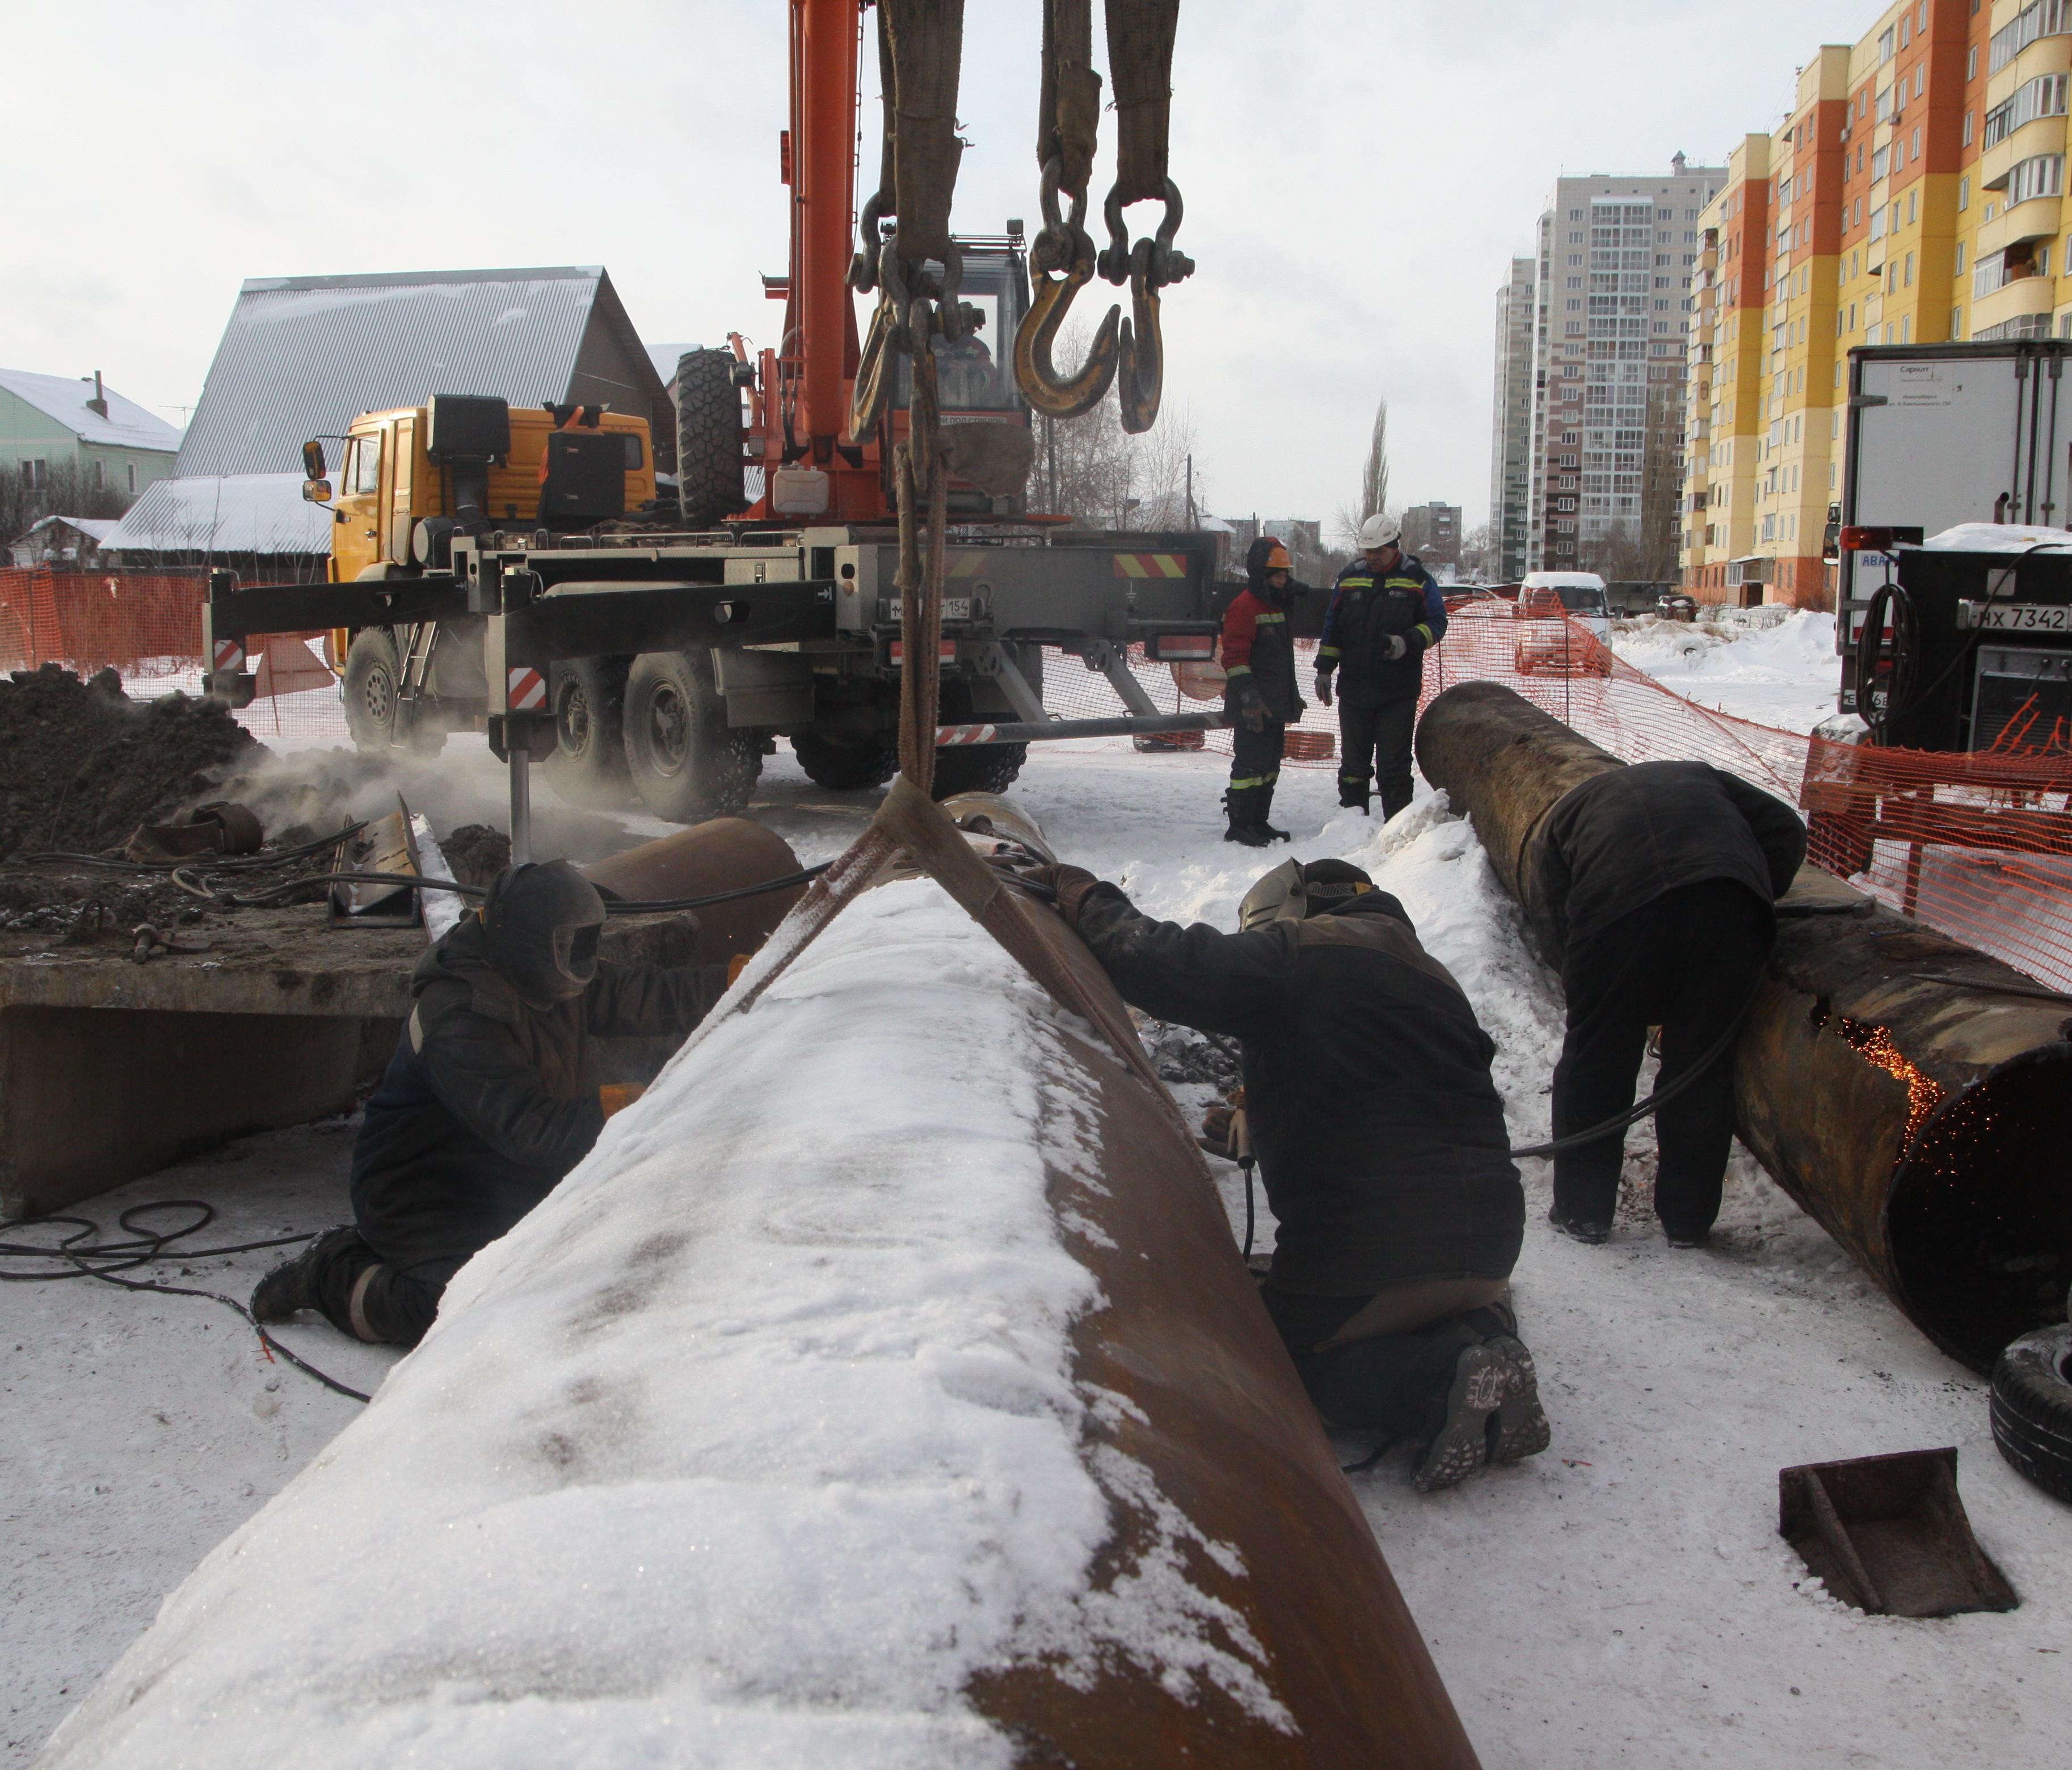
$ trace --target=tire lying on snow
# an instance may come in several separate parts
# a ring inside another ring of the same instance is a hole
[[[684,824],[738,813],[747,806],[759,777],[762,761],[760,743],[749,733],[730,729],[707,653],[658,652],[643,655],[635,660],[627,677],[623,709],[626,757],[631,783],[644,805],[658,817]]]
[[[2060,1500],[2072,1503],[2072,1324],[2038,1330],[2016,1340],[2000,1354],[1992,1378],[1991,1421],[1993,1438],[2004,1458],[2027,1479]]]

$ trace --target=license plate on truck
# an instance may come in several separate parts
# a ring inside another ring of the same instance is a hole
[[[1959,626],[1978,630],[2066,633],[2072,631],[2072,605],[2045,605],[1967,602],[1959,604]]]

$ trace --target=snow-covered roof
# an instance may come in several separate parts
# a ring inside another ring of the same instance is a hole
[[[108,536],[118,526],[113,519],[88,519],[54,514],[43,518],[31,526],[20,538],[25,540],[39,532],[60,524],[88,536],[98,544],[105,544]]]
[[[1524,586],[1529,588],[1590,588],[1601,590],[1605,588],[1605,581],[1601,576],[1593,573],[1544,571],[1527,573],[1523,581]]]
[[[104,549],[226,554],[326,554],[330,549],[332,519],[330,507],[306,503],[302,497],[302,477],[298,474],[251,474],[223,476],[175,476],[152,483],[101,544]]]
[[[294,468],[306,439],[342,434],[360,413],[419,405],[436,392],[499,396],[516,405],[571,400],[606,401],[615,409],[649,417],[663,462],[673,459],[673,420],[665,389],[602,266],[587,266],[248,279],[244,284],[179,452],[175,472],[183,476],[281,473]]]
[[[2012,554],[2026,553],[2044,547],[2072,547],[2072,530],[2040,526],[1973,523],[1958,525],[1928,538],[1921,544],[1925,550]]]
[[[50,417],[86,443],[166,452],[175,450],[183,439],[180,430],[102,383],[102,393],[109,411],[105,417],[92,409],[95,384],[92,376],[76,378],[0,368],[0,388]]]

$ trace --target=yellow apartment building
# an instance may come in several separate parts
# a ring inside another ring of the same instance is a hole
[[[1883,11],[1856,44],[1821,46],[1800,72],[1792,110],[1757,156],[1753,136],[1702,227],[1717,236],[1719,274],[1709,347],[1694,331],[1692,371],[1711,380],[1702,455],[1694,440],[1685,500],[1682,581],[1701,600],[1832,606],[1832,573],[1823,556],[1829,508],[1840,495],[1848,351],[1855,346],[2046,335],[2072,292],[2059,232],[2068,76],[2072,72],[2072,0],[1906,0]],[[2057,324],[2072,336],[2072,314]]]

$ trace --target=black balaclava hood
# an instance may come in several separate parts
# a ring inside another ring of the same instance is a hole
[[[501,873],[491,886],[483,911],[490,963],[530,1007],[545,1008],[580,996],[597,975],[597,938],[606,916],[602,899],[596,889],[568,861],[520,865]]]

